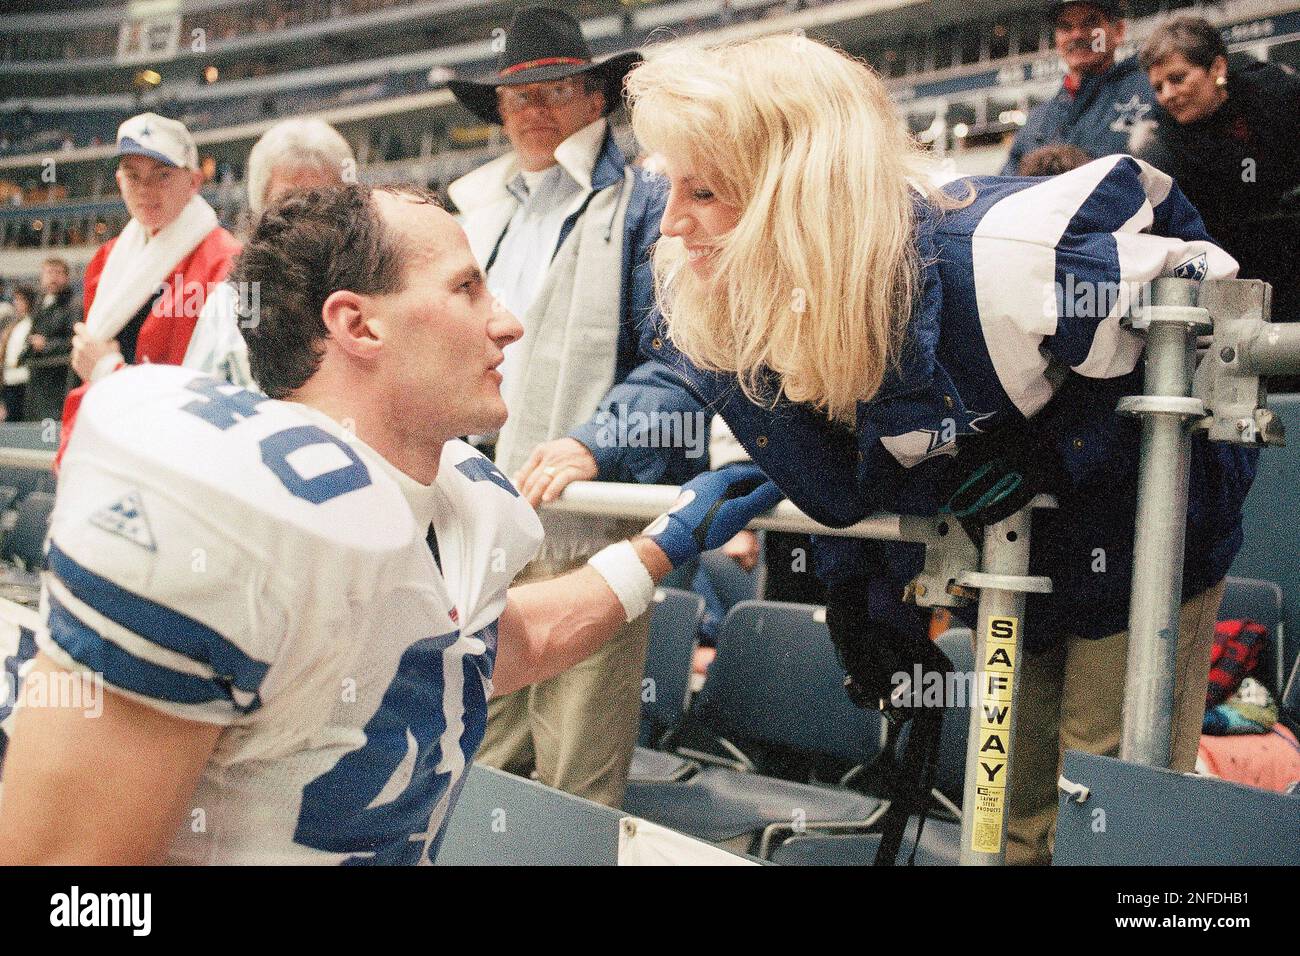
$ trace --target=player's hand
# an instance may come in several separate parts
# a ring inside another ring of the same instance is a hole
[[[756,567],[759,557],[759,539],[755,532],[748,530],[742,530],[722,546],[722,553],[731,558],[745,571],[751,571]]]
[[[598,466],[590,451],[580,442],[571,438],[563,438],[540,444],[534,449],[529,459],[514,477],[513,482],[522,495],[535,507],[542,502],[554,502],[572,481],[593,480],[597,477]]]
[[[670,510],[656,519],[643,532],[661,548],[673,567],[678,567],[705,551],[720,547],[728,542],[754,518],[773,508],[784,497],[776,486],[755,464],[743,462],[700,475],[683,486],[681,495]]]
[[[84,323],[76,323],[73,329],[74,334],[72,343],[71,366],[84,382],[89,382],[93,371],[100,359],[111,352],[121,352],[117,340],[105,342],[90,337]]]

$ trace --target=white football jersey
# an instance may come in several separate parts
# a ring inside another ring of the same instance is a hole
[[[444,445],[436,483],[426,487],[409,478],[327,416],[299,404],[274,401],[183,368],[155,365],[120,371],[89,390],[65,456],[52,520],[44,600],[47,627],[36,636],[36,645],[67,667],[102,672],[107,686],[173,715],[225,726],[169,857],[181,863],[429,863],[466,769],[483,737],[496,649],[496,625],[512,578],[535,554],[543,532],[532,508],[485,457],[458,440]],[[433,523],[442,572],[425,536]]]

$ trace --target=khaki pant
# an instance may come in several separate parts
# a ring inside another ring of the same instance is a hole
[[[622,804],[631,759],[640,726],[642,684],[648,644],[650,611],[623,626],[602,649],[563,673],[489,702],[486,734],[475,761],[525,777],[535,773],[541,783],[618,809]],[[530,565],[517,581],[540,580],[553,576],[557,568]]]
[[[1017,865],[1049,864],[1054,843],[1058,801],[1057,782],[1064,753],[1067,749],[1118,757],[1128,649],[1127,631],[1096,640],[1069,637],[1060,645],[1037,655],[1023,655],[1019,688],[1014,705],[1015,734],[1008,802],[1007,863]],[[1171,749],[1171,769],[1185,772],[1194,769],[1201,731],[1216,618],[1225,587],[1222,581],[1182,605],[1177,653]]]

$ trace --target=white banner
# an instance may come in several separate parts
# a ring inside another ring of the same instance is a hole
[[[623,817],[620,822],[618,857],[618,866],[665,866],[674,865],[697,866],[755,866],[760,864],[711,844],[635,817]]]

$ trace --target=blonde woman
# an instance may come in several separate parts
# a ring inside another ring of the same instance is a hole
[[[1144,283],[1160,275],[1231,276],[1237,264],[1210,241],[1196,213],[1167,176],[1127,156],[1110,156],[1053,179],[975,178],[936,188],[877,77],[866,66],[809,38],[779,36],[718,47],[670,46],[631,73],[627,82],[636,136],[662,163],[670,188],[654,264],[663,321],[647,326],[645,348],[671,366],[703,405],[719,410],[752,457],[791,500],[819,521],[842,526],[879,509],[928,515],[949,507],[973,532],[1016,511],[1040,490],[1057,495],[1060,509],[1035,513],[1031,573],[1051,575],[1055,592],[1030,598],[1015,778],[1012,782],[1009,858],[1014,862],[1048,861],[1060,746],[1114,753],[1118,747],[1134,525],[1137,427],[1114,413],[1117,397],[1140,392],[1141,341],[1118,324]],[[894,672],[947,665],[925,638],[924,622],[898,598],[921,565],[916,546],[819,541],[818,569],[830,586],[830,622],[856,698],[865,704],[889,697]],[[1224,576],[1241,542],[1240,506],[1255,471],[1253,453],[1197,441],[1193,452],[1174,768],[1193,769],[1213,625]]]

